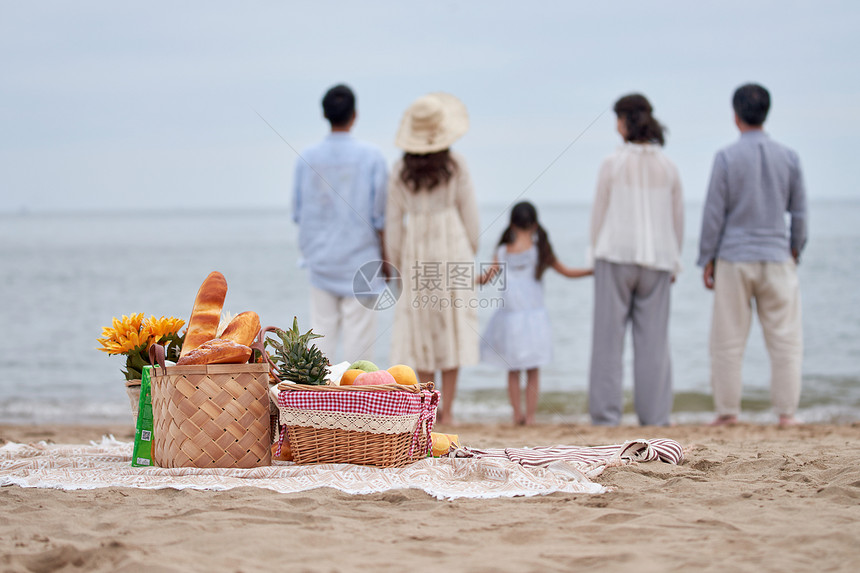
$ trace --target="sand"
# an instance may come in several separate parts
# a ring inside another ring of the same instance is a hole
[[[326,489],[288,495],[248,487],[224,492],[118,489],[70,491],[0,487],[0,571],[259,571],[272,568],[285,571],[637,571],[857,571],[860,563],[860,426],[812,425],[785,428],[745,425],[728,428],[683,426],[665,429],[629,427],[607,429],[565,425],[545,425],[529,428],[495,425],[464,425],[441,429],[459,433],[465,444],[477,447],[565,444],[588,445],[619,443],[632,438],[672,437],[688,448],[688,458],[680,467],[656,462],[609,469],[595,481],[617,489],[604,495],[554,494],[540,497],[488,500],[437,501],[420,490],[403,490],[357,497]],[[60,443],[85,443],[110,433],[127,442],[133,439],[132,429],[123,427],[0,426],[0,440],[26,442],[44,439]]]

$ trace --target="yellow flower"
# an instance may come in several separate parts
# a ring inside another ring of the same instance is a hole
[[[137,313],[130,316],[123,315],[121,319],[113,318],[111,327],[103,327],[101,338],[97,339],[101,346],[98,350],[113,354],[126,354],[138,348],[146,348],[153,342],[160,342],[162,338],[175,334],[185,323],[181,319],[161,317],[159,320],[152,316],[148,319],[144,319],[144,313]]]
[[[103,345],[100,349],[111,354],[122,353],[120,349],[126,347],[128,343],[127,340],[130,334],[139,334],[142,322],[144,317],[144,313],[138,313],[130,316],[123,315],[121,320],[113,317],[112,323],[112,327],[105,327],[102,331],[102,338],[97,340]]]
[[[108,339],[98,339],[98,341],[102,346],[96,349],[109,353],[107,354],[117,354],[121,353],[120,345]]]
[[[177,360],[183,338],[177,334],[184,324],[183,320],[173,317],[154,317],[144,318],[144,313],[137,313],[130,316],[123,315],[121,319],[113,318],[110,327],[103,327],[101,337],[96,340],[101,345],[97,349],[112,355],[123,354],[127,355],[126,368],[123,372],[127,380],[140,379],[142,374],[142,367],[149,363],[146,353],[152,344],[157,343],[164,344],[169,360]]]
[[[113,318],[113,330],[119,334],[122,334],[130,331],[139,332],[144,318],[144,313],[137,313],[130,316],[123,315],[121,321],[116,318]]]
[[[146,346],[149,338],[148,333],[128,332],[126,336],[120,337],[119,341],[120,347],[120,353],[126,353],[138,348]]]
[[[144,320],[142,327],[142,332],[146,332],[153,337],[153,342],[161,342],[165,338],[177,334],[184,324],[184,320],[173,317],[164,317],[156,318],[151,315],[148,319]]]

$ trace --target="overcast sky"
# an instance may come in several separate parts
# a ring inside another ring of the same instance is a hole
[[[638,90],[652,100],[657,118],[669,128],[666,151],[679,166],[688,203],[702,201],[714,151],[736,139],[730,104],[732,90],[741,83],[758,81],[770,89],[774,106],[766,126],[771,135],[800,152],[811,199],[858,197],[857,136],[860,131],[860,4],[853,2],[637,2],[587,3],[561,2],[302,2],[24,2],[0,0],[0,212],[82,209],[288,207],[295,152],[323,138],[328,126],[321,116],[320,99],[329,86],[343,81],[358,94],[357,136],[379,146],[391,162],[400,154],[392,142],[402,113],[414,98],[431,91],[448,91],[462,98],[470,111],[471,130],[455,147],[467,158],[481,202],[508,202],[522,195],[539,203],[589,203],[600,162],[619,142],[611,107],[619,96]],[[286,144],[260,117],[265,118],[290,145]]]

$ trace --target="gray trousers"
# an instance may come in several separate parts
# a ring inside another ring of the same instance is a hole
[[[623,350],[627,323],[632,322],[634,397],[634,407],[641,425],[669,425],[673,401],[671,364],[668,335],[671,277],[669,272],[646,268],[633,264],[619,264],[597,259],[594,268],[594,313],[589,391],[589,410],[593,425],[619,425],[623,409]]]

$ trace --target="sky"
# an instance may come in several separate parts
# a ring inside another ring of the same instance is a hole
[[[668,132],[665,151],[679,167],[688,203],[702,202],[714,153],[737,138],[730,100],[735,87],[754,80],[770,89],[773,104],[766,131],[800,153],[810,199],[857,198],[859,170],[853,168],[860,129],[860,4],[853,2],[555,2],[308,2],[23,2],[0,0],[0,212],[226,209],[287,209],[296,153],[323,138],[328,129],[319,104],[328,87],[343,81],[357,92],[359,117],[353,134],[380,147],[391,164],[400,154],[392,142],[403,112],[415,98],[432,91],[448,91],[462,99],[470,112],[471,130],[453,147],[467,158],[480,203],[508,203],[523,197],[540,204],[591,202],[600,161],[620,143],[611,109],[616,98],[635,91],[647,95]]]

